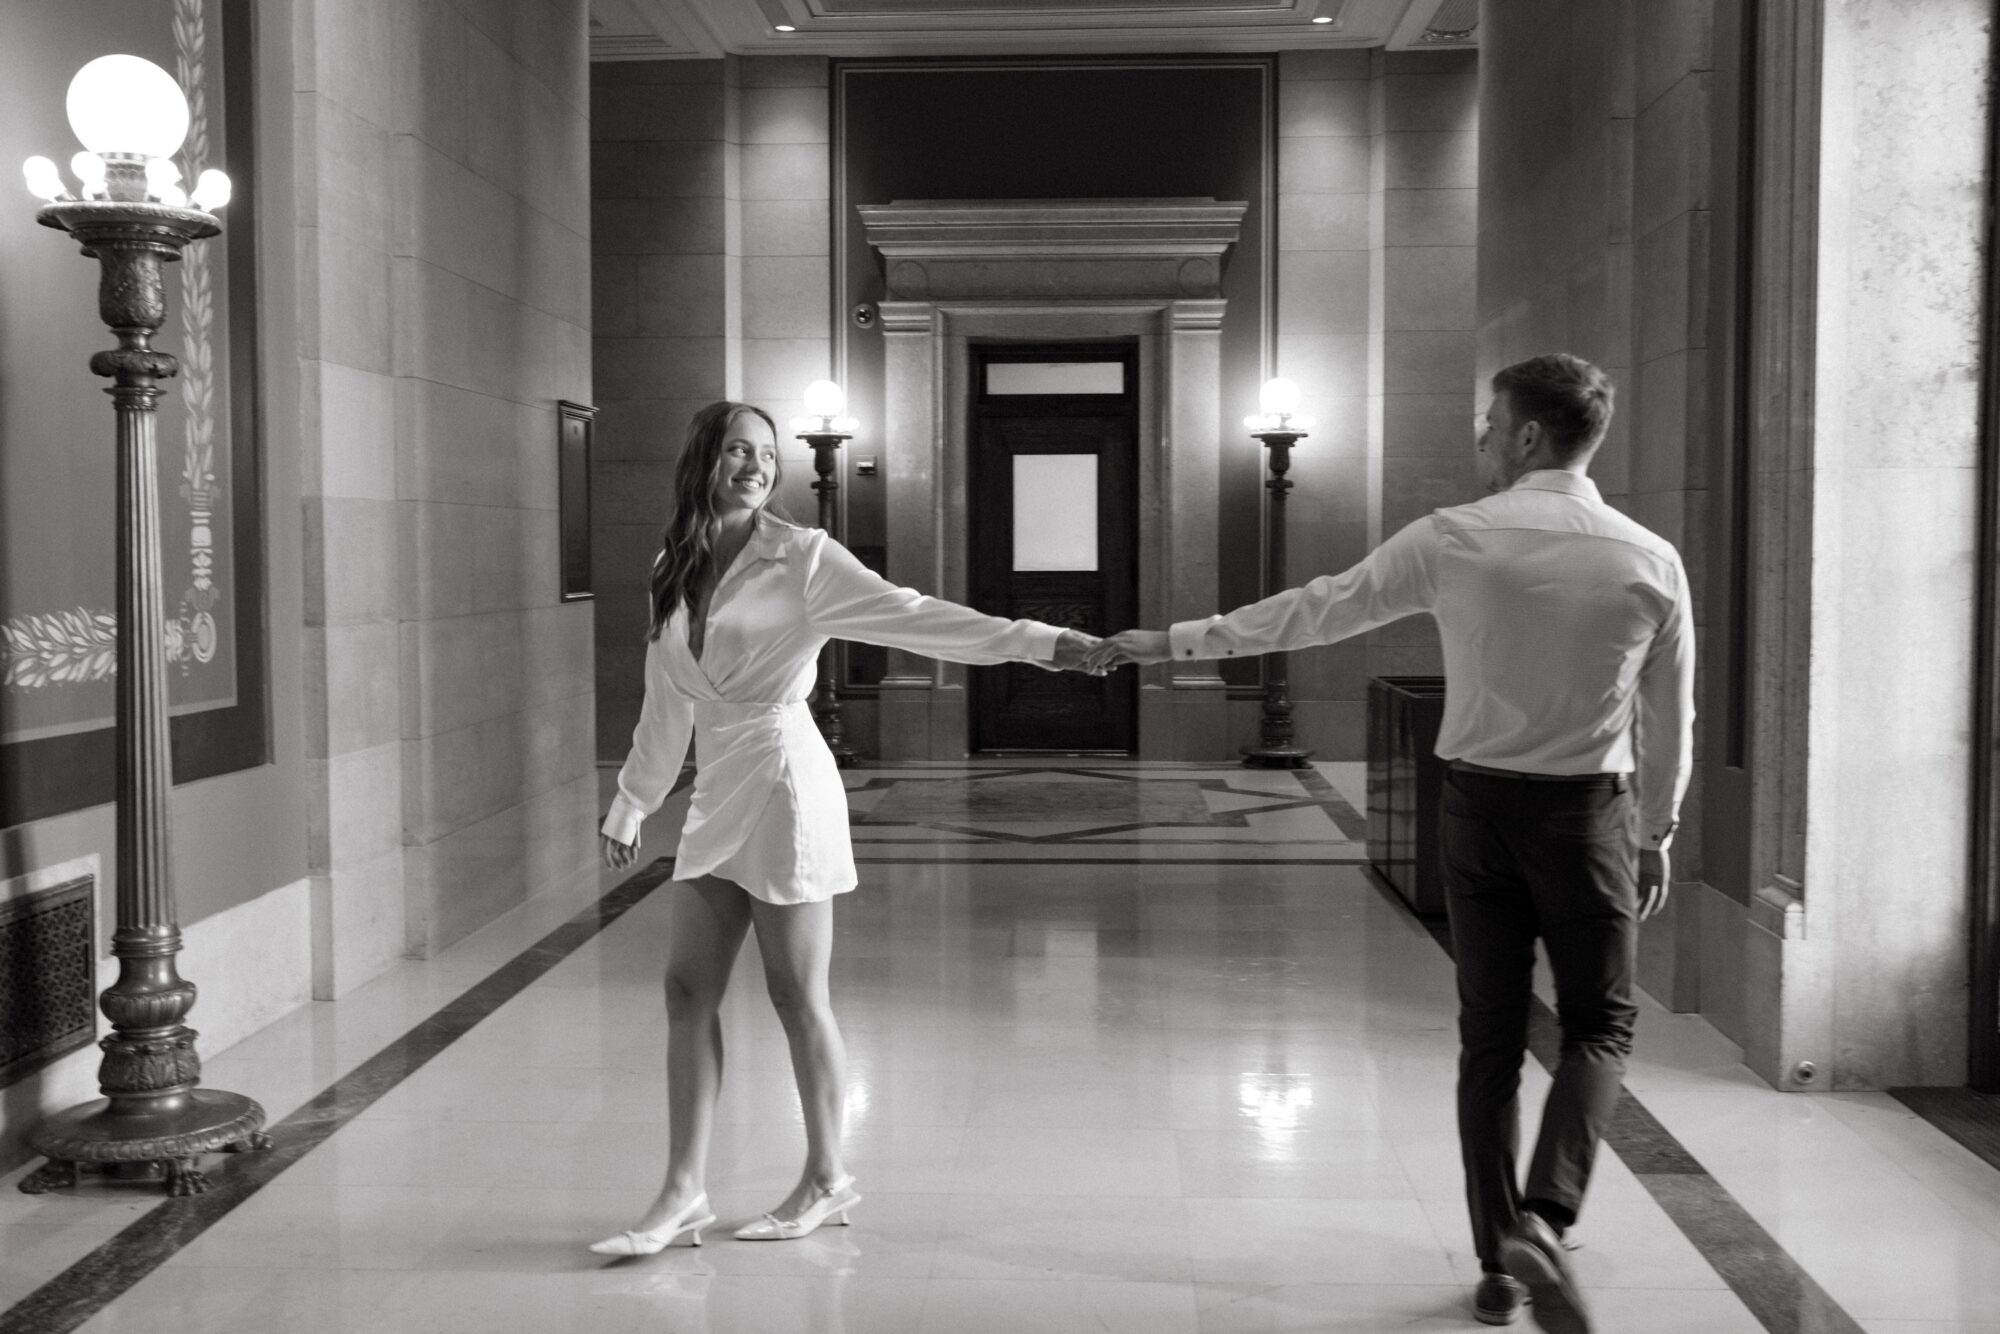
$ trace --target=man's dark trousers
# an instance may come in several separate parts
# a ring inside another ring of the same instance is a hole
[[[1455,955],[1460,1003],[1459,1131],[1476,1252],[1489,1267],[1498,1263],[1500,1241],[1525,1201],[1548,1206],[1558,1227],[1573,1221],[1581,1205],[1597,1145],[1620,1091],[1637,1015],[1632,993],[1637,933],[1636,857],[1628,779],[1607,775],[1558,782],[1499,776],[1447,768],[1441,806],[1442,868]],[[1524,1190],[1517,1182],[1519,1072],[1526,1053],[1536,937],[1543,939],[1556,984],[1562,1050]]]

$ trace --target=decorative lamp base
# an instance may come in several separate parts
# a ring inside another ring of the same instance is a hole
[[[1243,767],[1266,769],[1302,769],[1308,767],[1312,752],[1289,746],[1262,746],[1243,750]]]
[[[266,1114],[259,1104],[243,1095],[199,1087],[173,1112],[156,1115],[114,1114],[108,1098],[82,1104],[48,1118],[30,1135],[30,1145],[50,1160],[19,1183],[21,1191],[34,1194],[76,1184],[79,1165],[92,1165],[126,1179],[165,1180],[169,1196],[204,1193],[207,1183],[197,1164],[200,1155],[213,1152],[269,1149],[270,1137],[262,1132]]]

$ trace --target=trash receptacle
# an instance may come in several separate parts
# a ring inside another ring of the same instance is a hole
[[[1418,915],[1443,915],[1446,906],[1439,872],[1438,823],[1443,764],[1434,753],[1444,707],[1444,677],[1410,677],[1371,678],[1368,699],[1368,765],[1367,774],[1368,860],[1375,873]]]

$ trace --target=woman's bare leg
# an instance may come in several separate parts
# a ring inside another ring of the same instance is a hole
[[[670,1156],[663,1188],[637,1230],[652,1231],[705,1191],[707,1159],[723,1065],[723,1043],[719,1011],[733,965],[751,921],[751,897],[736,884],[713,876],[674,886],[668,957],[664,995],[669,1022],[667,1065]]]
[[[833,901],[780,906],[752,899],[751,910],[771,1001],[786,1032],[805,1121],[808,1154],[800,1184],[774,1212],[781,1218],[796,1217],[818,1196],[845,1175],[841,1147],[846,1081],[846,1050],[831,1007],[828,980],[833,928]]]

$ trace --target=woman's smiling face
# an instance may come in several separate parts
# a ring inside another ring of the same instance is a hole
[[[767,503],[778,476],[778,454],[773,430],[760,416],[750,412],[738,412],[728,425],[718,463],[715,483],[717,508],[721,511],[740,509],[755,511]]]

